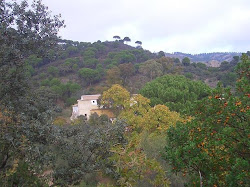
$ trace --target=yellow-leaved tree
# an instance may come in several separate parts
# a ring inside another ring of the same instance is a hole
[[[112,109],[115,114],[118,115],[123,108],[124,110],[125,104],[129,102],[130,97],[130,93],[124,88],[121,86],[117,84],[114,84],[111,88],[106,91],[104,91],[101,97],[101,106],[102,104],[105,108],[109,108]]]
[[[170,183],[166,176],[166,172],[160,163],[161,157],[160,152],[163,147],[161,146],[153,149],[158,154],[150,154],[149,144],[161,141],[165,141],[163,137],[165,132],[170,126],[174,126],[176,122],[182,120],[178,113],[170,111],[169,108],[163,105],[158,105],[152,108],[150,105],[150,100],[139,94],[130,96],[129,92],[119,85],[113,85],[110,89],[103,93],[101,103],[105,106],[112,108],[117,111],[118,118],[124,120],[128,125],[125,132],[128,143],[125,146],[119,145],[114,146],[111,150],[114,154],[109,158],[115,168],[116,174],[119,178],[118,183],[123,186],[146,186],[150,184],[154,186],[169,186]],[[164,145],[166,144],[161,142],[158,144]]]
[[[145,121],[144,125],[146,130],[152,133],[153,132],[161,133],[166,132],[166,131],[170,126],[174,126],[176,123],[176,122],[181,120],[180,115],[180,114],[176,112],[170,111],[168,107],[164,105],[157,105],[152,108],[150,108],[145,116],[144,121]]]
[[[124,110],[122,110],[119,116],[119,118],[123,119],[131,126],[129,127],[137,131],[142,128],[142,123],[143,125],[145,115],[148,111],[150,108],[150,100],[146,98],[139,94],[131,97],[129,101],[125,104],[125,106]]]

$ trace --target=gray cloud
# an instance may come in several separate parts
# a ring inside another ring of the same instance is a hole
[[[56,14],[61,13],[66,22],[67,27],[59,33],[63,38],[81,41],[88,41],[93,42],[99,40],[112,40],[113,35],[120,35],[121,37],[128,36],[132,39],[131,45],[137,40],[142,40],[144,48],[153,51],[163,50],[167,52],[180,51],[193,53],[219,51],[238,51],[242,52],[250,50],[250,38],[247,36],[250,31],[250,1],[246,0],[174,0],[85,0],[44,0],[43,2],[47,5],[52,12]]]

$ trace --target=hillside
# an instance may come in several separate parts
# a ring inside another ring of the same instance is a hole
[[[240,56],[241,54],[242,53],[234,52],[220,52],[206,53],[194,54],[190,54],[179,52],[176,52],[172,53],[165,53],[166,56],[169,57],[182,59],[186,57],[187,57],[193,62],[205,62],[216,61],[220,62],[220,63],[224,61],[228,61],[228,62],[232,61],[234,56]]]
[[[218,81],[222,81],[224,86],[234,86],[235,75],[234,71],[234,67],[240,59],[236,58],[229,62],[222,62],[220,67],[208,67],[201,62],[196,63],[186,64],[182,63],[180,59],[172,57],[166,57],[160,52],[157,54],[151,52],[140,47],[136,48],[126,44],[122,41],[107,41],[103,42],[99,41],[93,43],[72,41],[68,40],[59,40],[57,48],[49,51],[43,58],[39,58],[35,55],[31,55],[26,59],[27,67],[27,74],[33,79],[33,85],[35,89],[47,89],[56,94],[58,103],[62,108],[74,104],[81,94],[92,94],[101,93],[109,88],[113,84],[121,84],[131,92],[136,93],[148,82],[158,77],[168,74],[176,74],[183,75],[188,78],[194,80],[202,80],[210,86],[215,87]],[[186,54],[181,53],[181,58]],[[224,58],[226,54],[221,54]],[[231,56],[235,53],[230,53]],[[216,52],[212,55],[215,56]]]
[[[139,46],[135,48],[123,43],[131,41],[128,36],[122,40],[90,43],[58,39],[57,32],[65,25],[60,15],[51,16],[49,10],[40,0],[36,1],[30,7],[27,1],[19,1],[6,2],[5,0],[0,3],[1,10],[0,38],[0,186],[35,186],[39,187],[50,186],[91,186],[95,187],[114,186],[146,186],[150,187],[177,186],[249,186],[250,166],[249,153],[250,85],[250,52],[235,57],[230,61],[222,61],[219,67],[209,67],[200,62],[194,63],[187,57],[182,59],[165,56],[164,52],[152,53],[142,48],[142,42],[138,41]],[[77,119],[71,121],[72,104],[83,94],[97,94],[101,95],[82,97],[80,102],[84,105],[74,106],[74,112],[80,111]],[[109,113],[96,113],[98,108]],[[81,106],[86,107],[90,113],[83,111]]]

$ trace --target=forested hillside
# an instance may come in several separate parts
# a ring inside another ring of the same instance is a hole
[[[194,54],[190,54],[178,52],[173,52],[175,53],[165,53],[166,56],[171,57],[178,58],[182,59],[186,57],[190,58],[192,62],[208,62],[214,60],[215,60],[221,63],[221,62],[225,61],[229,61],[233,60],[233,57],[236,56],[240,56],[241,54],[242,53],[232,52],[218,52],[208,53]]]
[[[52,16],[41,1],[34,1],[31,7],[25,0],[20,3],[1,1],[0,6],[0,126],[0,186],[95,186],[99,187],[124,186],[230,186],[249,186],[250,160],[249,144],[250,126],[250,58],[248,53],[233,57],[232,61],[223,61],[219,68],[209,67],[202,63],[192,63],[188,56],[182,59],[166,57],[164,52],[155,53],[142,49],[142,41],[137,41],[138,47],[134,48],[128,45],[131,40],[127,35],[122,40],[120,36],[114,36],[114,41],[80,42],[59,39],[57,35],[60,28],[64,27],[64,22],[60,16]],[[112,122],[107,115],[92,114],[87,121],[82,115],[72,122],[69,118],[72,111],[71,107],[82,94],[95,94],[100,93],[99,104],[114,113],[116,119]]]
[[[27,72],[27,76],[34,80],[32,84],[34,89],[46,89],[56,96],[57,100],[62,108],[69,106],[75,103],[77,99],[83,94],[92,94],[101,93],[107,89],[113,84],[120,84],[133,93],[137,93],[146,83],[156,78],[167,74],[178,75],[183,75],[189,79],[194,80],[200,80],[212,87],[215,87],[219,80],[225,86],[235,87],[234,83],[236,79],[236,75],[234,71],[235,66],[239,61],[239,57],[235,56],[231,62],[223,61],[219,68],[209,67],[202,63],[192,63],[188,57],[181,60],[177,58],[164,57],[164,53],[153,53],[143,49],[140,45],[136,48],[130,46],[122,40],[107,41],[103,42],[99,41],[93,43],[77,42],[66,40],[58,40],[58,44],[56,49],[50,49],[46,55],[42,58],[35,54],[30,55],[25,59]]]

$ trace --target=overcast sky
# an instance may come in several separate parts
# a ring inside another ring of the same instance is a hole
[[[61,30],[59,35],[63,38],[78,41],[86,41],[93,42],[98,40],[105,41],[112,41],[114,35],[118,35],[122,38],[126,36],[131,38],[130,46],[137,40],[142,41],[142,47],[156,53],[161,50],[168,52],[173,52],[177,51],[190,53],[213,52],[245,52],[250,49],[250,0],[43,0],[43,3],[47,5],[54,15],[61,13],[67,27]]]

